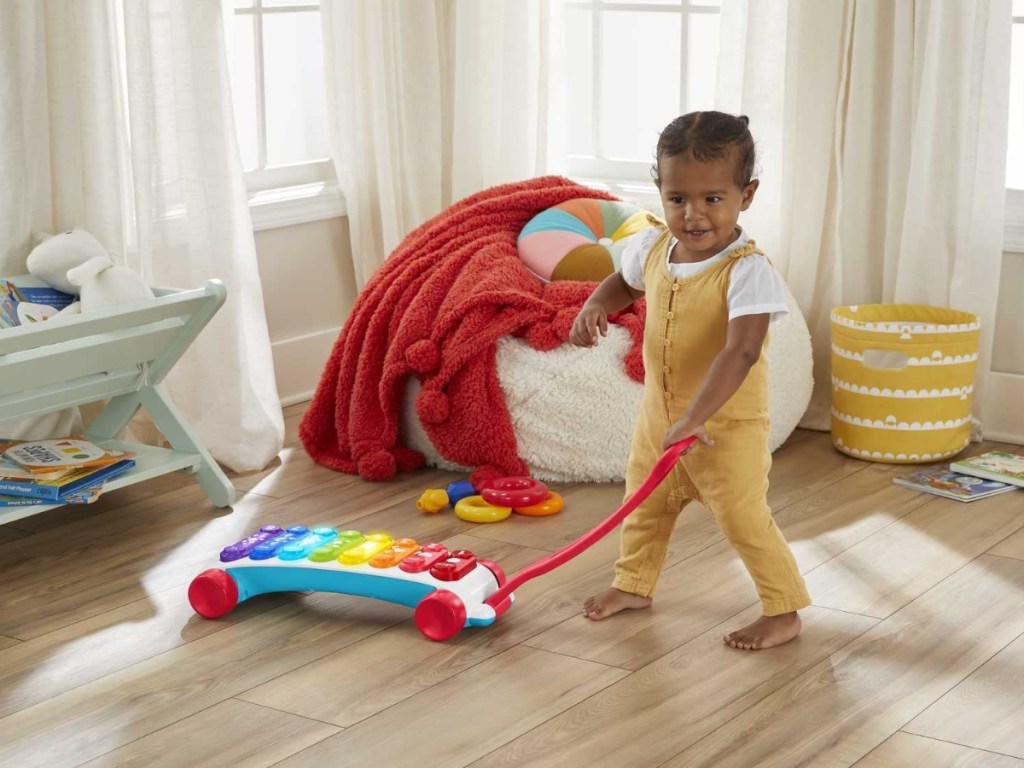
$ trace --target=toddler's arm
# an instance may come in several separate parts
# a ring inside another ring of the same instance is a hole
[[[738,316],[728,323],[726,344],[713,361],[698,393],[685,415],[669,428],[663,444],[667,447],[691,435],[697,435],[704,444],[712,444],[702,425],[719,410],[739,388],[752,367],[759,359],[771,318],[769,313]]]
[[[586,301],[576,319],[570,334],[570,342],[577,346],[595,346],[598,341],[598,330],[601,336],[607,336],[607,316],[627,307],[644,294],[629,286],[619,272],[615,272],[604,280]]]

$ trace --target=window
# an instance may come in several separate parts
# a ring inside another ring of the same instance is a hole
[[[341,215],[343,211],[328,151],[323,55],[319,0],[232,0],[228,31],[232,88],[237,133],[255,227],[260,229]]]
[[[649,184],[653,153],[659,130],[676,116],[692,110],[713,109],[720,16],[720,0],[568,0],[566,4],[566,62],[569,87],[569,174],[575,177]],[[666,98],[665,83],[675,98]],[[644,46],[637,46],[635,40],[646,40]]]

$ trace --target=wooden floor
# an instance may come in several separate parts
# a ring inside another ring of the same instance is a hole
[[[491,628],[467,630],[450,643],[433,644],[417,634],[408,608],[329,593],[255,597],[221,622],[199,620],[186,602],[186,585],[227,544],[264,524],[328,524],[437,540],[493,558],[510,573],[579,535],[619,506],[620,485],[580,485],[564,488],[568,510],[552,518],[514,518],[492,526],[463,523],[450,511],[424,516],[413,505],[421,491],[454,480],[452,474],[426,470],[381,485],[314,467],[294,439],[302,407],[288,409],[289,441],[277,465],[235,481],[245,493],[231,512],[213,509],[188,477],[163,478],[106,495],[93,507],[59,509],[0,528],[0,766],[224,766],[378,766],[561,766],[765,768],[772,766],[955,766],[1024,768],[1024,491],[968,505],[903,490],[890,482],[897,468],[859,462],[836,453],[827,435],[798,431],[776,455],[769,498],[807,579],[815,604],[804,612],[805,634],[787,646],[756,654],[727,649],[718,638],[759,614],[752,584],[704,510],[692,505],[682,516],[653,608],[594,624],[580,616],[581,600],[607,584],[618,543],[613,535],[571,563],[519,589],[516,606]]]

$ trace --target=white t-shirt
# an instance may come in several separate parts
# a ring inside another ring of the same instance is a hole
[[[788,314],[786,289],[781,276],[765,256],[758,254],[751,254],[738,260],[732,268],[727,296],[730,320],[745,315],[771,313],[771,323],[780,320]],[[656,228],[650,228],[637,233],[623,251],[621,259],[621,273],[626,282],[637,291],[645,291],[644,264],[649,251],[662,232]],[[748,235],[741,230],[738,239],[713,257],[697,263],[672,263],[667,259],[677,241],[676,237],[671,237],[666,257],[668,271],[675,279],[684,279],[695,275],[728,257],[729,253],[750,241]]]

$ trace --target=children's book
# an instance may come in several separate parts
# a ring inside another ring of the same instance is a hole
[[[893,482],[903,487],[961,501],[968,502],[1015,490],[1015,486],[1006,483],[982,479],[952,471],[948,464],[936,467],[926,468],[913,473],[896,477]]]
[[[0,478],[36,480],[52,480],[57,479],[75,470],[67,469],[62,469],[49,472],[43,472],[37,473],[23,467],[7,457],[0,452]]]
[[[128,452],[105,449],[79,437],[70,437],[34,441],[0,440],[0,456],[33,474],[48,475],[47,479],[55,479],[57,472],[81,469],[90,467],[94,468],[112,465],[133,455]]]
[[[1024,487],[1024,456],[995,451],[955,462],[951,464],[951,469],[964,474]]]
[[[104,467],[87,467],[78,469],[67,475],[56,480],[39,481],[10,479],[6,480],[0,479],[0,494],[34,498],[39,503],[67,501],[76,496],[130,470],[135,464],[135,459],[128,458]]]
[[[76,297],[57,290],[30,276],[18,276],[0,280],[0,328],[12,327],[40,322],[48,319],[75,301]]]

